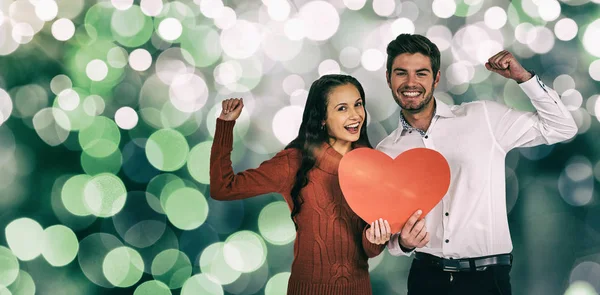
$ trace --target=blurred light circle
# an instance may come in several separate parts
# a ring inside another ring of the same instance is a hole
[[[122,154],[123,154],[123,160],[122,169],[125,175],[131,180],[138,183],[146,183],[161,172],[150,164],[146,156],[144,147],[145,145],[146,139],[133,139],[124,146]]]
[[[22,44],[26,44],[30,42],[32,40],[35,33],[33,28],[32,28],[30,24],[26,23],[18,23],[13,26],[12,35],[12,37],[17,43]]]
[[[200,12],[205,16],[209,18],[214,18],[219,16],[224,8],[223,2],[220,0],[196,0],[195,3],[200,5]]]
[[[573,206],[583,206],[588,204],[591,202],[593,195],[593,191],[594,179],[591,164],[587,158],[580,156],[575,156],[569,160],[565,168],[559,177],[558,184],[558,189],[564,201]]]
[[[117,46],[112,48],[108,51],[107,58],[108,64],[115,68],[122,68],[126,66],[128,58],[128,54],[126,50],[122,48]]]
[[[518,24],[515,28],[515,37],[520,43],[524,44],[528,44],[531,42],[529,38],[530,34],[530,32],[533,32],[535,38],[535,35],[536,31],[534,26],[530,23],[525,22]]]
[[[268,13],[271,18],[272,19],[276,21],[283,21],[287,19],[290,13],[291,8],[287,0],[273,0],[275,1],[270,1],[268,5]]]
[[[224,291],[235,294],[242,294],[246,295],[255,294],[263,289],[268,280],[269,276],[269,264],[264,263],[260,268],[253,272],[247,273],[242,273],[240,277],[236,281],[231,284],[224,286]],[[293,249],[289,249],[290,253]],[[291,259],[289,260],[291,264]]]
[[[396,36],[400,34],[414,34],[415,32],[415,26],[413,22],[410,19],[406,18],[399,18],[392,22],[391,27],[392,33]]]
[[[564,295],[598,295],[593,285],[586,281],[573,281],[569,286],[565,292]]]
[[[595,21],[588,25],[584,33],[582,42],[586,50],[593,56],[600,57],[600,38],[597,37],[600,36],[600,19],[595,20]]]
[[[359,49],[358,48],[349,46],[350,47],[346,47],[340,51],[339,59],[341,64],[345,67],[348,68],[354,68],[360,65],[361,59],[361,53]]]
[[[166,250],[171,249],[179,249],[179,243],[177,235],[174,232],[171,226],[166,226],[164,232],[156,242],[149,246],[144,248],[137,248],[144,262],[144,272],[150,274],[152,273],[151,266],[153,261],[158,254]]]
[[[0,166],[4,166],[8,162],[13,160],[15,155],[16,146],[15,137],[13,133],[10,128],[0,125]]]
[[[561,13],[561,8],[560,3],[556,0],[543,0],[537,2],[539,16],[545,21],[553,21],[557,19],[560,15]]]
[[[29,218],[19,218],[11,222],[6,226],[5,233],[6,240],[8,245],[16,257],[23,261],[29,261],[34,259],[40,255],[42,251],[43,239],[43,229],[37,221]]]
[[[146,146],[146,154],[150,163],[159,170],[166,171],[174,171],[179,169],[185,164],[189,151],[189,147],[187,141],[183,135],[177,131],[172,129],[162,129],[153,133],[148,139]]]
[[[593,116],[597,116],[595,110],[595,108],[597,101],[600,97],[600,95],[591,95],[586,101],[586,107],[585,107],[588,113]]]
[[[179,188],[186,187],[182,179],[177,176],[173,174],[168,173],[164,173],[155,176],[148,182],[146,191],[151,195],[156,196],[159,200],[158,204],[154,201],[148,203],[151,208],[158,213],[165,214],[163,209],[166,199],[163,203],[162,196],[165,188],[173,182],[181,184],[177,187]]]
[[[527,38],[529,48],[534,52],[539,54],[543,54],[549,52],[554,46],[555,41],[555,37],[551,30],[545,27],[536,27],[529,31]]]
[[[84,111],[87,115],[92,116],[97,116],[103,113],[103,112],[105,108],[105,103],[101,96],[95,95],[90,95],[84,99],[83,106]]]
[[[19,47],[19,43],[18,43],[11,37],[13,25],[11,22],[7,22],[3,20],[3,24],[0,27],[0,35],[2,39],[0,43],[0,56],[4,55],[8,55],[12,53]],[[3,17],[0,17],[0,20],[2,20]]]
[[[460,61],[452,64],[446,69],[447,76],[448,78],[448,82],[454,85],[458,85],[465,84],[470,82],[474,75],[474,70],[473,66],[469,63],[464,61]]]
[[[12,112],[13,108],[13,103],[9,95],[4,89],[0,88],[0,125],[2,125],[10,116]]]
[[[130,107],[120,107],[115,113],[115,121],[118,126],[122,129],[128,130],[132,129],[137,125],[138,121],[138,116],[135,110]]]
[[[80,102],[80,98],[77,92],[72,89],[65,89],[58,94],[57,101],[58,99],[58,104],[62,109],[66,111],[70,111],[74,110],[79,106]]]
[[[300,125],[302,121],[303,108],[299,106],[288,106],[279,110],[274,116],[272,126],[275,137],[283,144],[287,144],[293,140],[297,136]]]
[[[563,93],[568,90],[573,89],[575,89],[576,85],[574,80],[570,75],[566,74],[563,74],[556,77],[553,82],[553,89],[558,93]]]
[[[97,59],[96,59],[89,62],[86,67],[86,73],[89,78],[93,81],[101,81],[105,79],[108,73],[108,68],[105,62],[101,60]]]
[[[395,10],[396,6],[394,0],[373,0],[373,9],[376,14],[380,16],[386,17],[391,15]]]
[[[334,60],[330,59],[327,59],[320,63],[318,68],[318,72],[320,76],[331,74],[340,74],[340,67],[338,63]]]
[[[114,227],[121,238],[127,243],[138,248],[145,248],[150,246],[158,241],[165,231],[166,227],[166,216],[162,214],[162,210],[158,211],[154,210],[151,204],[160,208],[160,202],[157,197],[149,193],[137,191],[127,193],[127,200],[122,210],[112,217]]]
[[[172,295],[172,293],[168,286],[162,282],[155,280],[150,280],[152,281],[147,281],[137,286],[133,294],[134,295]]]
[[[188,257],[182,252],[175,249],[168,249],[158,254],[154,259],[151,266],[151,271],[155,280],[160,281],[168,285],[169,289],[177,289],[182,287],[185,282],[192,274],[192,266]]]
[[[111,0],[112,5],[117,9],[120,10],[126,10],[132,7],[134,1],[132,0]]]
[[[380,69],[384,64],[385,60],[385,57],[383,53],[377,49],[372,48],[365,51],[364,51],[361,57],[361,63],[364,68],[369,71],[376,71]]]
[[[273,295],[286,294],[289,280],[291,273],[289,272],[281,272],[271,277],[267,283],[265,287],[265,295]]]
[[[304,80],[301,76],[294,74],[288,76],[284,79],[282,83],[282,87],[285,93],[289,95],[290,95],[299,89],[304,89],[305,85],[305,81]]]
[[[108,118],[101,116],[93,118],[92,124],[79,131],[78,139],[83,150],[90,155],[96,157],[105,157],[111,154],[119,148],[121,137],[118,127],[114,122]]]
[[[221,47],[226,54],[231,57],[237,59],[244,59],[250,57],[256,53],[261,44],[262,36],[256,24],[243,20],[238,20],[234,26],[221,32],[220,41]]]
[[[485,12],[484,19],[485,24],[491,29],[499,29],[503,27],[506,23],[507,21],[507,16],[506,12],[503,8],[496,6],[492,6],[494,7],[491,7]]]
[[[569,281],[572,285],[569,289],[571,289],[573,285],[577,284],[582,291],[586,289],[592,290],[600,288],[600,283],[597,279],[600,275],[600,264],[594,261],[583,261],[575,266],[572,270],[570,276]],[[579,294],[583,294],[587,295],[588,293],[574,293],[573,291],[572,295]],[[589,284],[587,287],[585,283]],[[590,293],[592,294],[598,294],[596,293]]]
[[[300,8],[299,15],[300,19],[304,22],[305,35],[308,39],[316,41],[323,41],[332,37],[337,31],[340,24],[340,19],[337,11],[333,5],[324,1],[316,0],[318,1],[311,1],[306,3]]]
[[[303,109],[306,104],[308,93],[309,92],[304,89],[296,89],[290,96],[290,101],[291,105],[296,106],[302,107]]]
[[[242,76],[242,68],[239,62],[235,60],[228,60],[230,61],[225,61],[215,67],[214,72],[215,81],[222,85],[226,85],[238,82]]]
[[[592,120],[591,115],[586,111],[580,108],[577,109],[571,112],[571,113],[576,123],[578,130],[577,134],[582,134],[588,131],[591,126]]]
[[[76,236],[73,230],[63,225],[55,225],[49,227],[44,230],[43,235],[42,251],[41,253],[49,264],[55,267],[65,266],[73,261],[77,255],[79,248],[79,244]]]
[[[70,126],[68,118],[62,110],[55,108],[45,108],[36,113],[33,117],[32,121],[36,132],[40,138],[47,144],[51,146],[56,146],[65,142],[68,137],[70,129]],[[63,127],[65,121],[68,126]],[[63,122],[63,124],[59,124],[59,120]]]
[[[262,238],[256,233],[249,231],[240,231],[231,235],[226,239],[223,250],[226,263],[235,270],[245,273],[249,273],[257,270],[265,263],[267,254],[267,248]]]
[[[111,217],[118,213],[124,206],[127,196],[127,191],[121,179],[114,175],[109,173],[103,173],[95,176],[88,180],[84,188],[84,203],[89,211],[91,213],[99,217]]]
[[[181,36],[183,29],[181,22],[175,18],[166,18],[160,22],[158,29],[159,34],[164,40],[171,41],[178,39]]]
[[[237,20],[237,16],[235,12],[232,8],[228,7],[224,7],[221,11],[221,14],[217,17],[214,18],[214,25],[223,30],[224,30],[228,29],[234,26]]]
[[[221,56],[223,48],[217,45],[219,41],[219,35],[212,27],[206,26],[197,26],[192,28],[186,28],[181,38],[181,47],[191,54],[197,67],[206,67],[215,63]]]
[[[56,39],[60,41],[66,41],[72,38],[75,32],[75,27],[73,23],[70,19],[63,18],[56,20],[52,25],[52,29],[51,27],[52,34],[55,38]]]
[[[223,287],[208,276],[202,273],[193,276],[188,279],[183,286],[181,290],[181,295],[194,295],[198,294],[209,295],[224,295]]]
[[[293,40],[286,36],[283,28],[280,30],[275,30],[265,35],[262,44],[262,48],[268,57],[275,61],[288,61],[293,59],[298,56],[301,51],[303,43],[301,40]],[[271,27],[276,25],[274,23]]]
[[[435,15],[440,18],[445,19],[450,18],[455,13],[456,9],[457,9],[456,4],[453,0],[434,0],[432,4],[432,10]]]
[[[16,92],[14,99],[14,107],[21,118],[27,118],[32,117],[39,111],[48,105],[48,94],[45,89],[39,85],[35,84],[30,84],[19,88]],[[0,109],[0,113],[6,114],[4,109],[2,107],[2,99],[3,95],[1,92],[4,91],[0,89]],[[3,116],[6,118],[6,115]],[[0,122],[2,121],[0,118]]]
[[[590,63],[589,70],[588,69],[590,77],[594,80],[599,81],[600,81],[600,59],[598,59]]]
[[[180,48],[171,48],[162,52],[156,61],[155,66],[158,78],[166,85],[172,85],[175,81],[176,77],[181,82],[188,82],[184,79],[191,79],[195,70],[193,58],[187,50]]]
[[[133,249],[128,247],[117,247],[119,248],[112,249],[104,258],[102,265],[103,272],[109,282],[114,285],[120,287],[128,287],[137,283],[142,276],[144,268],[144,263],[139,253]]]
[[[222,285],[230,284],[237,280],[240,276],[241,272],[232,268],[226,263],[223,250],[224,246],[224,242],[218,242],[208,246],[203,250],[199,260],[200,271],[208,276],[208,277]]]
[[[169,89],[170,103],[177,109],[182,112],[189,113],[195,112],[201,109],[206,103],[208,99],[209,91],[204,79],[197,75],[193,74],[183,74],[175,77]]]
[[[131,52],[129,56],[129,63],[132,69],[136,70],[137,71],[144,71],[148,69],[151,65],[152,63],[152,58],[150,54],[147,50],[140,48],[139,48]]]
[[[0,282],[0,294],[5,295],[15,294],[16,295],[34,295],[36,292],[36,288],[35,283],[32,277],[27,272],[20,270],[17,278],[15,282],[6,289],[2,290],[2,285]],[[5,292],[10,291],[7,293]]]
[[[524,156],[526,158],[530,160],[535,161],[542,159],[548,156],[552,151],[554,147],[553,145],[540,145],[540,146],[521,148],[519,150],[520,154]]]
[[[209,184],[210,178],[209,172],[210,160],[210,152],[212,145],[212,141],[206,141],[198,144],[192,148],[189,154],[187,162],[187,167],[188,171],[193,178],[200,183]]]
[[[19,267],[19,263],[17,259],[11,250],[3,246],[0,246],[0,273],[3,275],[0,275],[0,286],[8,286],[17,280],[19,273],[20,268]]]
[[[307,34],[304,20],[297,18],[291,18],[286,21],[286,22],[284,26],[284,32],[287,37],[291,40],[300,40],[306,37]]]
[[[141,0],[140,3],[140,7],[143,13],[148,16],[157,16],[161,13],[163,9],[163,5],[162,0]]]
[[[137,47],[146,43],[152,36],[154,29],[152,19],[144,14],[139,6],[134,5],[126,10],[117,10],[113,12],[110,21],[110,30],[112,38],[122,45],[129,47]]]
[[[576,110],[581,107],[583,102],[583,98],[580,92],[574,89],[569,89],[562,93],[561,98],[568,110],[572,111]]]
[[[35,10],[35,5],[34,1],[20,0],[10,1],[6,2],[7,10],[3,6],[2,8],[5,12],[4,14],[10,18],[10,21],[14,27],[23,26],[20,24],[25,24],[30,27],[33,31],[37,33],[42,29],[44,25],[44,21],[37,17]]]
[[[205,222],[207,217],[209,208],[205,198],[203,194],[197,190],[189,187],[185,187],[177,190],[170,194],[165,203],[165,211],[170,222],[179,229],[190,230],[197,228]]]
[[[115,286],[107,280],[103,273],[103,266],[101,262],[111,250],[122,246],[122,244],[115,236],[105,233],[93,233],[81,240],[79,244],[79,251],[77,256],[79,265],[82,271],[88,280],[101,287],[110,288]]]
[[[452,39],[452,33],[448,27],[440,25],[435,26],[431,26],[427,31],[426,36],[437,46],[440,51],[444,51],[450,47]]]
[[[577,37],[578,29],[578,24],[573,20],[569,18],[564,18],[558,21],[557,21],[554,27],[554,32],[556,36],[559,40],[566,41],[572,40],[576,35]]]
[[[348,9],[353,10],[359,10],[363,8],[366,3],[366,0],[343,0],[344,4]]]
[[[277,201],[269,204],[262,209],[258,218],[258,227],[261,234],[269,243],[276,245],[284,245],[293,241],[296,236],[296,232],[294,224],[290,216],[290,210],[286,202],[281,201]]]
[[[50,83],[50,87],[53,93],[57,95],[62,92],[62,91],[67,89],[71,89],[73,85],[71,80],[68,76],[61,74],[52,78],[51,82]]]
[[[58,7],[57,3],[53,0],[39,0],[35,5],[35,12],[36,14],[41,20],[46,21],[50,21],[56,17],[58,13]]]

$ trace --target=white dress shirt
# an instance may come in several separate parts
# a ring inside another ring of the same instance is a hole
[[[530,99],[537,112],[527,112],[519,111],[493,101],[479,101],[450,106],[436,99],[436,112],[426,133],[422,135],[418,132],[405,130],[402,124],[375,147],[393,158],[410,148],[424,147],[438,151],[445,157],[449,164],[451,172],[451,180],[449,190],[443,198],[425,218],[426,226],[430,236],[430,242],[418,251],[446,258],[465,258],[510,253],[513,249],[507,219],[505,185],[505,157],[508,151],[516,147],[528,147],[543,144],[552,144],[572,138],[577,132],[577,126],[570,113],[562,103],[558,94],[546,86],[536,77],[520,84],[521,88]],[[403,252],[399,246],[399,234],[395,233],[388,243],[389,253],[396,256],[413,254]]]

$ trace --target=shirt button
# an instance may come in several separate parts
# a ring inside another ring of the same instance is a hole
[[[412,131],[409,131],[409,133],[412,133]]]
[[[448,243],[449,243],[449,239],[446,239],[445,242]]]
[[[445,216],[449,216],[449,213],[447,212],[446,211]]]
[[[428,135],[427,135],[423,138],[428,139]]]

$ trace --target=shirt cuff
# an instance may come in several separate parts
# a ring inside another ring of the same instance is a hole
[[[414,253],[414,248],[412,251],[408,252],[404,252],[401,248],[399,243],[399,239],[400,233],[397,233],[392,235],[392,236],[388,242],[387,248],[389,253],[394,256],[405,256],[409,257],[410,256]]]
[[[539,76],[536,75],[527,81],[520,84],[519,85],[528,97],[533,100],[537,100],[547,98],[556,99],[551,95],[549,95],[549,91],[552,91],[552,89],[548,87],[540,80]]]

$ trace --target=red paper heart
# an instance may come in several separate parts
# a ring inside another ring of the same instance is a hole
[[[400,231],[403,225],[414,212],[419,209],[423,211],[421,218],[431,211],[439,202],[447,192],[450,182],[450,168],[445,158],[439,152],[425,148],[417,148],[405,151],[393,159],[382,152],[372,149],[360,148],[347,153],[342,159],[338,169],[340,186],[347,202],[353,211],[369,224],[377,219],[382,218],[389,221],[393,233]]]

